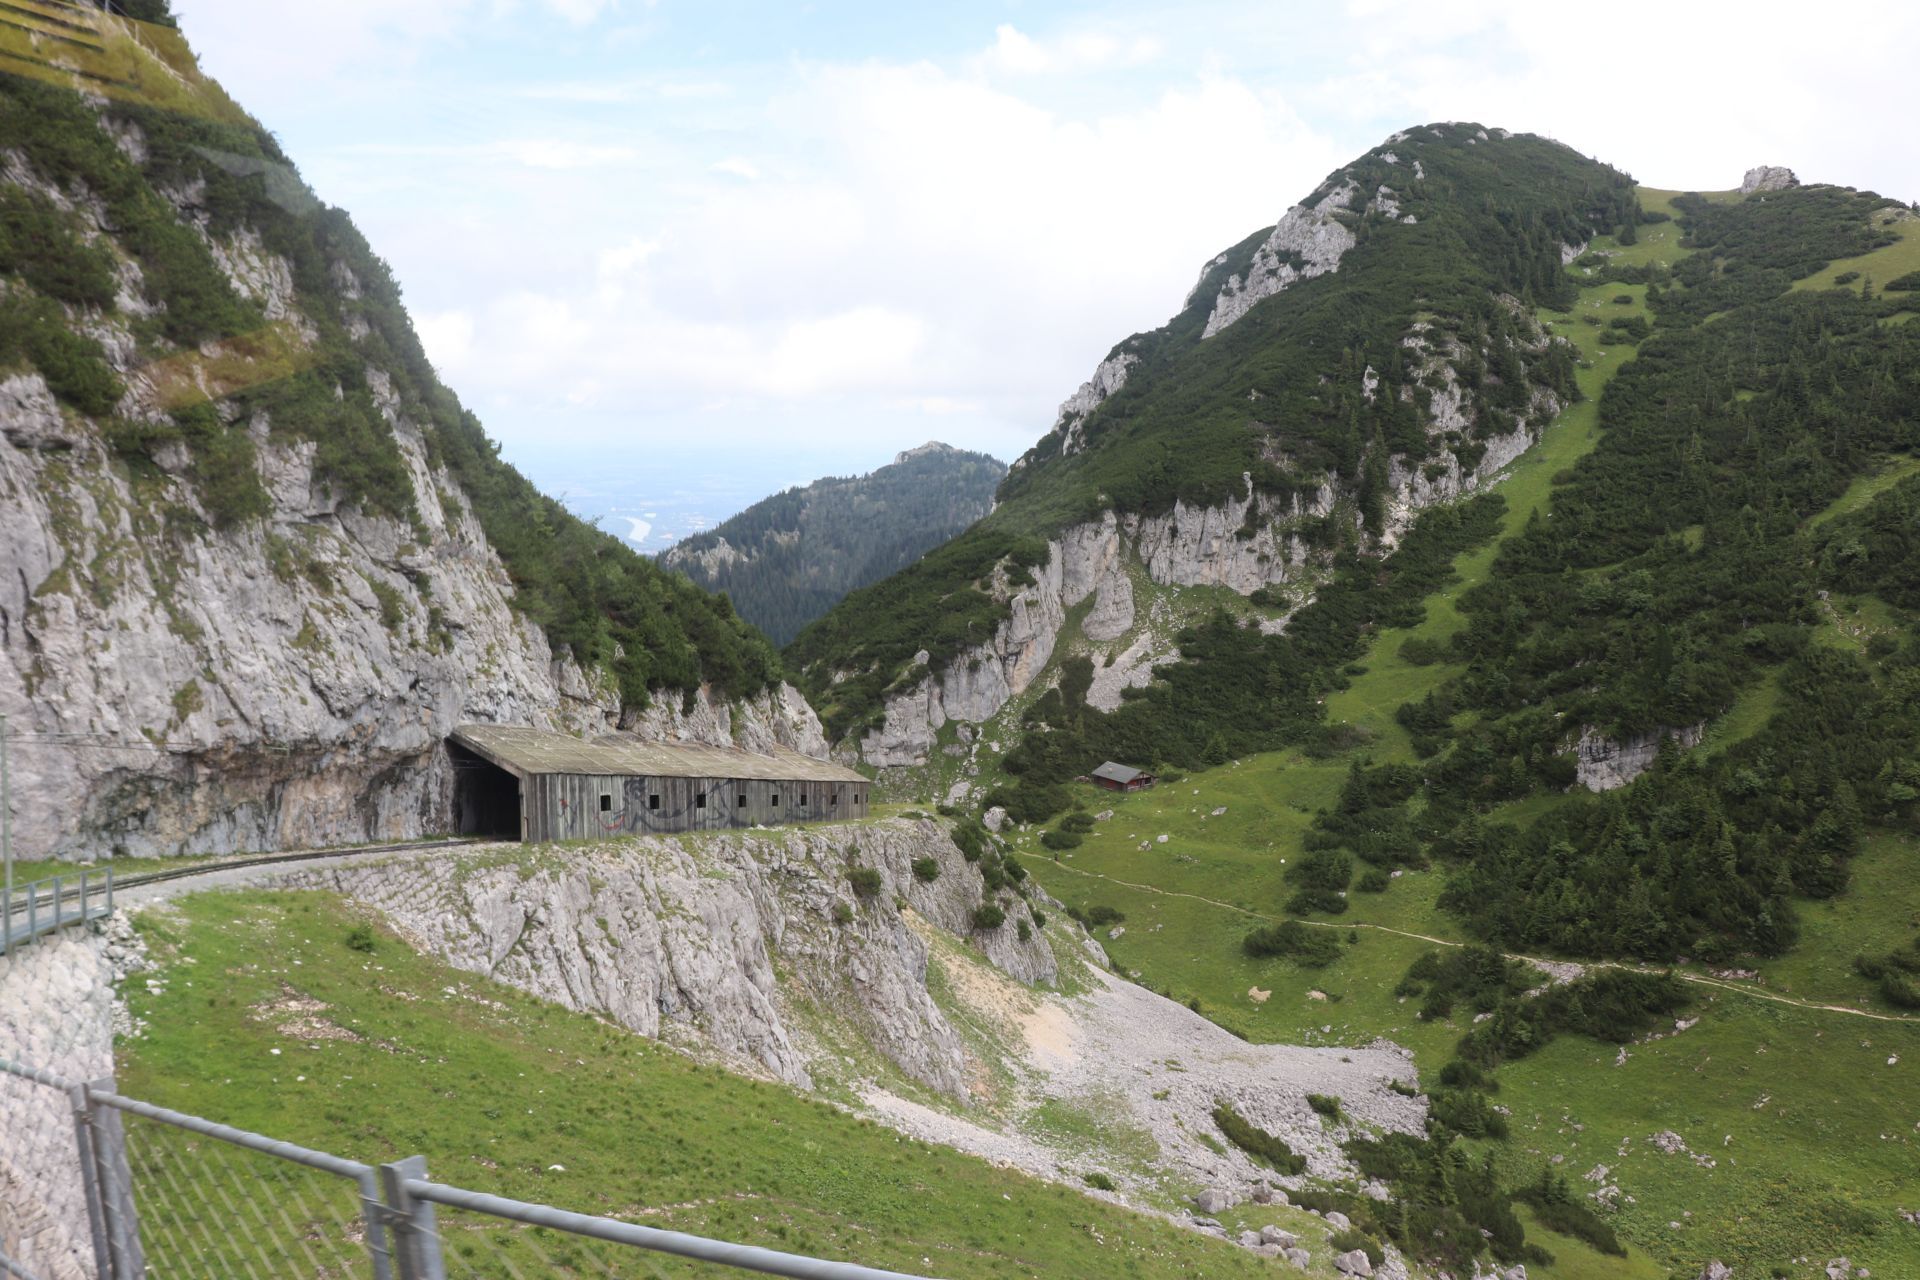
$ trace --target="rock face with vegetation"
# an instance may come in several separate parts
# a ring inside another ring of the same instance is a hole
[[[62,855],[202,851],[415,836],[435,829],[449,777],[439,743],[452,723],[476,719],[822,747],[817,722],[803,700],[782,685],[774,653],[727,606],[574,518],[517,474],[427,364],[387,269],[341,211],[322,206],[302,185],[271,136],[200,75],[186,46],[165,27],[95,18],[108,59],[168,88],[164,100],[76,93],[59,71],[0,80],[0,561],[0,706],[14,727],[14,832],[24,850]]]
[[[977,947],[984,960],[1020,983],[1051,983],[1056,961],[1023,900],[1009,898],[1002,922],[977,928],[983,879],[939,825],[926,818],[751,835],[623,841],[553,856],[518,855],[455,865],[448,875],[425,877],[409,861],[294,876],[289,884],[332,889],[377,907],[421,949],[572,1008],[597,1011],[644,1035],[715,1051],[747,1069],[810,1088],[817,1066],[844,1048],[822,1040],[851,1029],[864,1046],[925,1087],[965,1101],[973,1069],[966,1045],[927,991],[928,949],[907,914]]]
[[[830,477],[764,499],[712,529],[685,539],[660,555],[659,562],[707,590],[725,592],[740,615],[781,646],[850,592],[900,570],[926,551],[945,542],[987,514],[1006,466],[988,456],[933,442],[899,453],[892,463],[861,477]]]
[[[1150,634],[1135,610],[1134,585],[1223,588],[1273,610],[1259,630],[1270,635],[1350,556],[1381,558],[1397,547],[1419,511],[1474,491],[1523,451],[1573,394],[1571,349],[1545,334],[1522,299],[1563,293],[1562,249],[1634,215],[1632,189],[1625,176],[1542,139],[1448,124],[1407,131],[1337,172],[1278,222],[1210,261],[1180,314],[1161,329],[1122,341],[1062,410],[1054,429],[1014,467],[988,520],[894,578],[858,593],[800,635],[788,652],[835,737],[878,766],[923,764],[947,721],[978,723],[1062,677],[1053,656],[1069,617],[1092,646],[1091,709],[1108,712],[1181,652],[1175,636]]]

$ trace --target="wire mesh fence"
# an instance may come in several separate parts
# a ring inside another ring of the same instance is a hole
[[[806,1280],[920,1280],[898,1273],[722,1241],[501,1197],[431,1181],[423,1157],[372,1167],[119,1095],[108,1078],[84,1083],[0,1058],[0,1112],[7,1141],[0,1149],[0,1273],[36,1280],[290,1280],[447,1280],[451,1278],[665,1280],[745,1270]]]

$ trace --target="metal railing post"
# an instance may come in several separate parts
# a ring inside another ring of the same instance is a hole
[[[106,1242],[113,1270],[101,1272],[103,1280],[141,1280],[146,1271],[132,1184],[132,1175],[126,1152],[124,1128],[119,1111],[110,1105],[96,1104],[93,1093],[116,1094],[115,1083],[110,1075],[92,1081],[85,1087],[94,1118],[91,1127],[95,1166],[99,1180],[106,1227]]]
[[[435,1210],[432,1202],[415,1199],[406,1188],[409,1179],[425,1181],[428,1177],[425,1156],[417,1155],[380,1166],[389,1223],[392,1229],[400,1280],[445,1280]]]
[[[62,915],[62,877],[56,874],[52,879],[53,921],[51,927],[53,931],[57,932],[61,925]]]
[[[83,1085],[73,1084],[67,1089],[73,1113],[79,1168],[97,1276],[102,1280],[114,1280],[107,1242],[107,1231],[94,1141],[92,1131],[94,1118],[86,1091]]]
[[[373,1273],[373,1280],[392,1280],[391,1252],[386,1222],[387,1214],[380,1195],[379,1178],[371,1168],[356,1179],[360,1194],[366,1245]]]

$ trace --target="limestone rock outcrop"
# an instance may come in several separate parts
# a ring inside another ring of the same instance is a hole
[[[222,429],[247,437],[266,504],[260,518],[223,523],[182,476],[195,464],[184,443],[157,445],[147,475],[114,452],[107,425],[60,406],[39,373],[15,373],[0,382],[0,707],[10,722],[14,839],[25,856],[153,855],[408,838],[440,829],[450,775],[441,742],[456,722],[504,721],[579,732],[625,727],[648,736],[826,751],[818,721],[796,692],[784,687],[735,705],[706,691],[629,707],[605,671],[584,669],[515,607],[515,587],[458,482],[370,353],[363,371],[372,406],[397,446],[413,516],[372,515],[331,488],[314,443],[223,396],[248,360],[223,340],[161,360],[142,357],[129,320],[147,307],[133,286],[118,311],[70,315],[71,325],[99,341],[124,391],[112,418],[166,428],[182,393],[224,414]],[[296,366],[314,336],[291,266],[248,227],[216,234],[195,189],[169,193],[237,294],[255,305]],[[8,151],[4,180],[59,206],[105,244],[115,232],[99,204],[36,176]],[[343,299],[361,296],[351,270],[337,260],[330,278]]]
[[[1705,726],[1703,722],[1692,726],[1653,730],[1616,740],[1607,737],[1591,726],[1584,729],[1575,744],[1577,783],[1591,791],[1606,791],[1626,786],[1653,764],[1665,742],[1671,740],[1677,747],[1690,748],[1698,745],[1704,736]]]
[[[1763,165],[1749,169],[1745,174],[1739,190],[1744,195],[1787,189],[1798,186],[1799,182],[1793,170],[1785,167]]]
[[[1265,242],[1256,251],[1244,278],[1236,272],[1221,288],[1202,334],[1207,339],[1239,320],[1259,302],[1299,282],[1337,270],[1341,258],[1358,242],[1354,233],[1334,215],[1349,209],[1360,190],[1351,180],[1335,188],[1312,206],[1294,206],[1282,216]]]
[[[475,860],[446,875],[426,877],[405,861],[297,874],[288,883],[333,890],[378,907],[420,949],[574,1009],[599,1011],[637,1033],[716,1052],[739,1066],[804,1087],[811,1087],[818,1054],[805,1004],[832,1011],[910,1077],[958,1099],[969,1098],[970,1061],[965,1044],[926,990],[927,945],[909,924],[908,913],[977,947],[988,962],[1022,983],[1051,983],[1058,969],[1043,932],[1018,933],[1027,908],[1011,898],[1005,925],[975,931],[970,915],[981,899],[981,876],[933,820],[895,820],[694,839],[647,838],[614,842],[523,865],[519,859]],[[850,886],[849,871],[858,866],[879,872],[880,890],[864,899]],[[940,869],[931,882],[914,873],[913,862],[931,857]]]

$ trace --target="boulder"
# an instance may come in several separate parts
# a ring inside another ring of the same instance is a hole
[[[1285,1250],[1283,1256],[1297,1267],[1303,1270],[1307,1269],[1311,1262],[1311,1256],[1308,1251],[1296,1247]]]
[[[1361,1277],[1371,1277],[1373,1273],[1372,1265],[1365,1251],[1358,1249],[1335,1255],[1333,1265],[1335,1269],[1345,1275]]]
[[[1328,1210],[1324,1216],[1329,1226],[1342,1231],[1350,1229],[1352,1224],[1347,1215],[1336,1210]]]
[[[1297,1243],[1297,1236],[1271,1224],[1260,1229],[1259,1235],[1262,1242],[1277,1245],[1284,1249],[1292,1249]]]
[[[997,834],[1004,830],[1007,824],[1009,815],[1004,807],[994,806],[986,810],[982,820],[987,830]]]
[[[1745,173],[1740,189],[1742,195],[1788,189],[1799,185],[1797,176],[1791,168],[1764,165],[1751,168]]]
[[[1242,1230],[1237,1237],[1237,1243],[1243,1247],[1254,1248],[1266,1243],[1263,1239],[1261,1233],[1250,1230]]]
[[[1851,1267],[1850,1258],[1843,1256],[1828,1260],[1825,1266],[1824,1273],[1828,1280],[1847,1280]]]
[[[1211,1216],[1231,1208],[1238,1202],[1236,1197],[1226,1190],[1218,1188],[1208,1188],[1195,1195],[1192,1199],[1193,1204],[1203,1214]]]
[[[1733,1275],[1732,1269],[1720,1261],[1716,1259],[1710,1261],[1699,1275],[1698,1280],[1730,1280]]]

